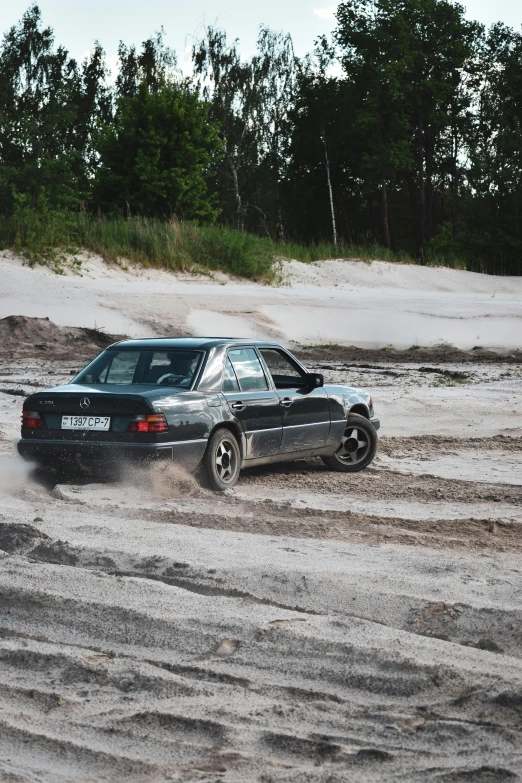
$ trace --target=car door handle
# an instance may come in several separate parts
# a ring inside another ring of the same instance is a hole
[[[292,400],[289,398],[285,398],[281,400],[280,401],[280,405],[286,408],[288,408],[293,404],[293,400]]]
[[[246,405],[240,401],[237,401],[231,404],[231,408],[235,410],[241,411],[245,409]]]

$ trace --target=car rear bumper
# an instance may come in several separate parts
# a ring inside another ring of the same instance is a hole
[[[76,441],[37,440],[21,439],[17,443],[18,452],[24,459],[46,465],[57,465],[85,463],[107,463],[131,461],[150,461],[158,459],[174,460],[181,463],[189,470],[195,469],[201,460],[207,444],[207,440],[200,440],[166,443],[119,443],[97,442],[81,443]]]
[[[374,417],[370,419],[370,420],[373,425],[375,429],[375,430],[379,430],[381,425],[380,423],[380,419],[378,417]]]

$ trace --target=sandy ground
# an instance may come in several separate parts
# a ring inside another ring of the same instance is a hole
[[[155,333],[266,337],[287,343],[314,344],[338,343],[372,348],[390,344],[402,348],[418,345],[428,346],[446,342],[467,350],[474,347],[510,349],[522,347],[522,279],[494,277],[454,270],[375,262],[368,264],[358,261],[327,261],[309,265],[286,261],[282,266],[283,285],[274,288],[232,279],[222,274],[197,277],[106,264],[97,256],[81,256],[81,272],[57,275],[45,267],[28,268],[21,259],[5,251],[0,259],[0,318],[13,314],[48,318],[60,325],[100,328],[112,333],[146,337]]]
[[[236,489],[220,497],[201,489],[191,477],[172,465],[125,473],[118,482],[85,475],[62,484],[50,475],[37,476],[13,454],[24,395],[68,379],[76,367],[74,359],[0,359],[0,781],[40,783],[151,781],[369,783],[400,780],[445,783],[500,783],[520,779],[522,767],[522,364],[515,362],[409,362],[343,361],[341,348],[333,361],[316,352],[313,365],[331,380],[370,388],[383,423],[378,456],[370,469],[352,476],[327,472],[319,460],[246,470]],[[519,329],[515,284],[452,272],[400,267],[384,276],[388,291],[402,291],[413,311],[425,295],[417,292],[432,275],[432,292],[451,299],[456,280],[469,297],[505,297],[507,318]],[[130,285],[135,294],[114,294],[115,331],[146,323],[149,293],[137,296],[134,279],[122,282],[120,270],[91,270],[91,277],[58,279],[43,270],[27,270],[11,259],[3,267],[53,286],[66,282],[64,300],[83,285]],[[297,270],[289,290],[243,286],[268,300],[326,280],[341,286],[339,265]],[[167,322],[182,325],[198,295],[197,281],[175,281],[171,293],[154,293],[162,322],[168,297],[187,308]],[[233,292],[238,283],[205,282],[197,309],[206,309],[205,288]],[[356,266],[360,288],[372,288],[376,268]],[[108,318],[106,291],[88,299]],[[50,294],[38,316],[51,315],[58,298]],[[147,279],[151,286],[164,286],[159,272]],[[95,326],[79,318],[68,325]],[[235,293],[218,301],[240,302]],[[10,314],[4,297],[0,315]]]

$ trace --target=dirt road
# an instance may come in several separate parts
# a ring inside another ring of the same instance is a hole
[[[522,464],[521,364],[432,365],[371,363],[315,362],[330,379],[370,387],[383,421],[380,453],[371,469],[354,476],[328,473],[318,460],[246,471],[236,489],[221,498],[205,491],[179,469],[164,466],[151,473],[133,472],[110,484],[88,476],[58,486],[51,476],[36,482],[12,453],[23,394],[70,377],[71,362],[4,361],[0,380],[0,780],[15,782],[150,781],[374,783],[391,780],[490,783],[516,780],[522,769]]]

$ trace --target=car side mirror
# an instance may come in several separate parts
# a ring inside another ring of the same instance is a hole
[[[308,382],[308,386],[310,390],[317,388],[324,387],[324,376],[319,373],[307,373]]]

